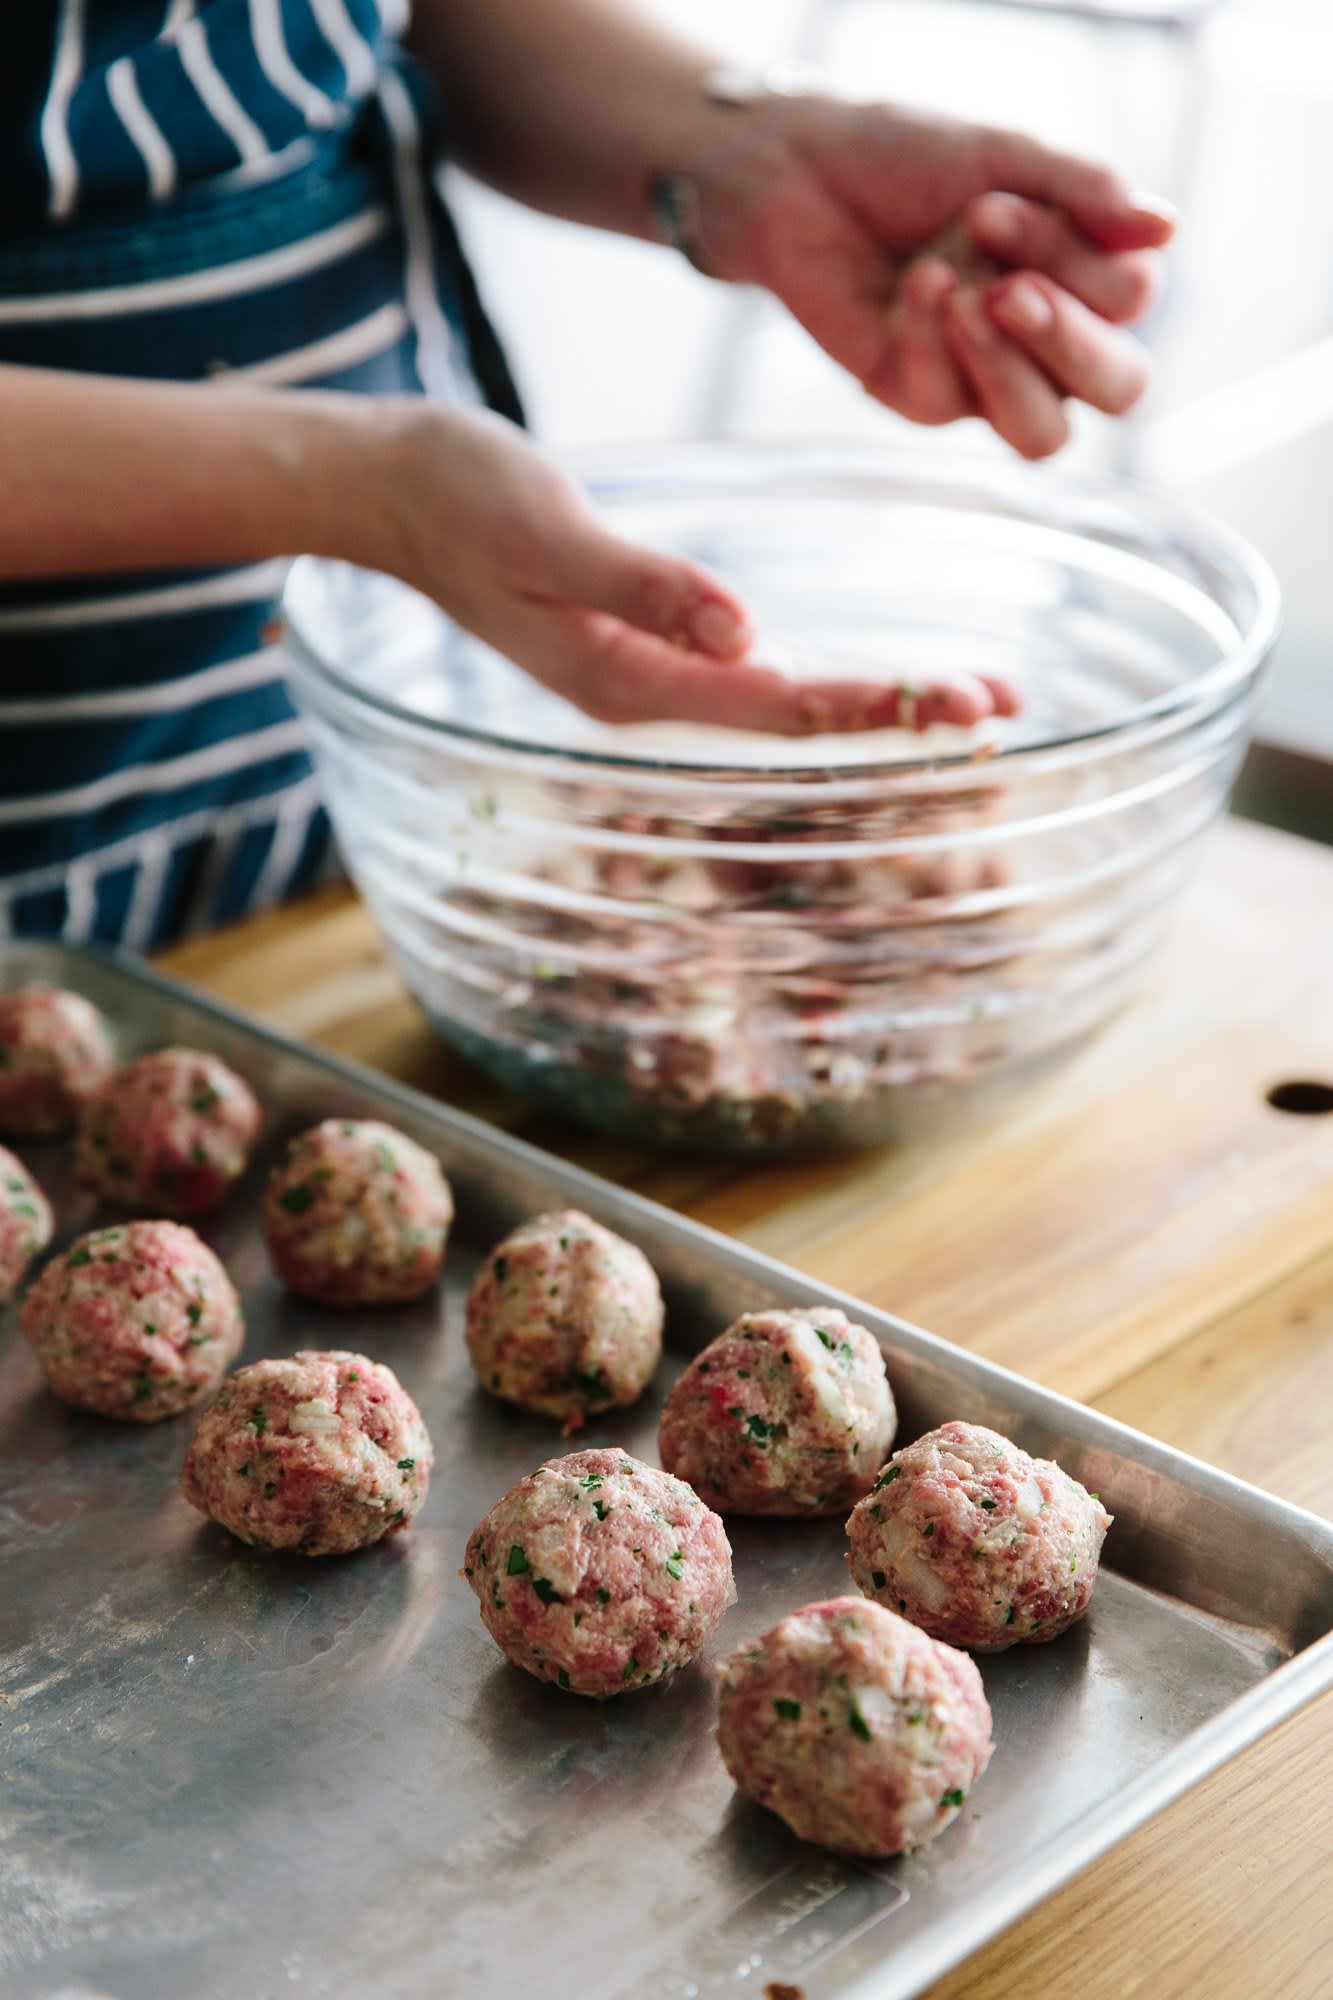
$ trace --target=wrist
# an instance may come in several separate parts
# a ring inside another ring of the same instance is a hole
[[[819,100],[794,70],[754,73],[716,66],[696,76],[690,117],[681,121],[670,142],[658,147],[664,159],[647,177],[645,202],[652,236],[679,250],[704,274],[739,281],[757,280],[749,241],[753,220],[796,162],[791,133]]]
[[[421,395],[378,397],[313,397],[302,428],[303,482],[311,492],[306,513],[310,551],[391,574],[444,600],[467,590],[476,561],[492,556],[521,511],[523,474],[532,453],[520,430],[491,412],[444,406]]]
[[[397,470],[409,429],[421,420],[421,399],[300,391],[285,397],[280,421],[270,424],[265,451],[277,491],[285,495],[289,526],[286,548],[395,573],[402,564],[401,482]]]

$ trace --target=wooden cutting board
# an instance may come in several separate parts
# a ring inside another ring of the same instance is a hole
[[[1333,1514],[1333,851],[1232,820],[1211,839],[1144,997],[1075,1062],[986,1129],[910,1149],[811,1164],[743,1168],[718,1159],[676,1160],[577,1135],[491,1087],[440,1046],[407,996],[356,899],[341,889],[175,950],[166,968],[287,1030],[400,1077],[882,1306],[1312,1509]],[[1128,2000],[1329,2000],[1333,1993],[1333,1697],[1294,1720],[1147,1827],[935,1988],[931,2000]],[[1330,1086],[1325,1113],[1275,1109],[1269,1093],[1294,1081]]]

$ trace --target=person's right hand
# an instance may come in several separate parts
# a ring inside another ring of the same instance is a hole
[[[371,478],[355,481],[336,551],[394,574],[435,600],[457,622],[596,719],[617,723],[671,719],[792,735],[949,723],[964,726],[1017,710],[1017,695],[1003,680],[962,676],[913,688],[870,681],[800,680],[751,658],[752,631],[746,609],[726,586],[696,565],[647,550],[607,532],[576,487],[512,425],[497,417],[412,401],[393,401],[368,410]]]
[[[711,126],[713,155],[699,171],[698,247],[707,268],[722,279],[762,285],[784,303],[807,332],[877,400],[917,423],[937,426],[978,414],[1023,456],[1039,460],[1060,449],[1070,437],[1069,399],[1121,416],[1141,397],[1150,376],[1147,357],[1125,330],[1149,310],[1160,276],[1158,253],[1174,235],[1174,216],[1165,204],[1132,194],[1117,174],[1081,156],[1054,150],[1021,133],[813,93],[765,95],[741,108],[719,108]]]

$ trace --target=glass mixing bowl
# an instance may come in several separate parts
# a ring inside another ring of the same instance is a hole
[[[772,1152],[900,1139],[994,1100],[1076,1045],[1131,997],[1207,826],[1224,808],[1278,620],[1277,588],[1267,566],[1229,532],[1176,503],[1109,484],[1071,483],[1045,472],[868,453],[694,447],[594,469],[588,480],[602,514],[625,536],[706,562],[739,589],[756,614],[763,654],[806,671],[914,683],[956,669],[1004,672],[1022,685],[1023,714],[965,734],[944,729],[793,741],[679,726],[609,727],[586,718],[462,632],[428,601],[392,580],[321,560],[294,564],[285,600],[294,678],[345,859],[406,982],[448,1041],[502,1082],[591,1124],[649,1142]]]

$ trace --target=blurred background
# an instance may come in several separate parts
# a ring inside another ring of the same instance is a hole
[[[1184,213],[1165,294],[1144,335],[1158,358],[1154,386],[1142,408],[1119,426],[1080,407],[1076,440],[1058,464],[1145,479],[1206,506],[1252,539],[1275,566],[1284,591],[1287,620],[1237,809],[1333,842],[1333,94],[1333,0],[725,0],[637,0],[639,5],[743,64],[811,60],[841,89],[1021,128],[1112,162],[1136,185],[1171,197]],[[918,430],[869,402],[774,305],[699,277],[677,256],[537,216],[462,180],[450,192],[539,433],[555,449],[696,437],[884,441],[919,451],[1005,452],[976,422],[937,432]]]

